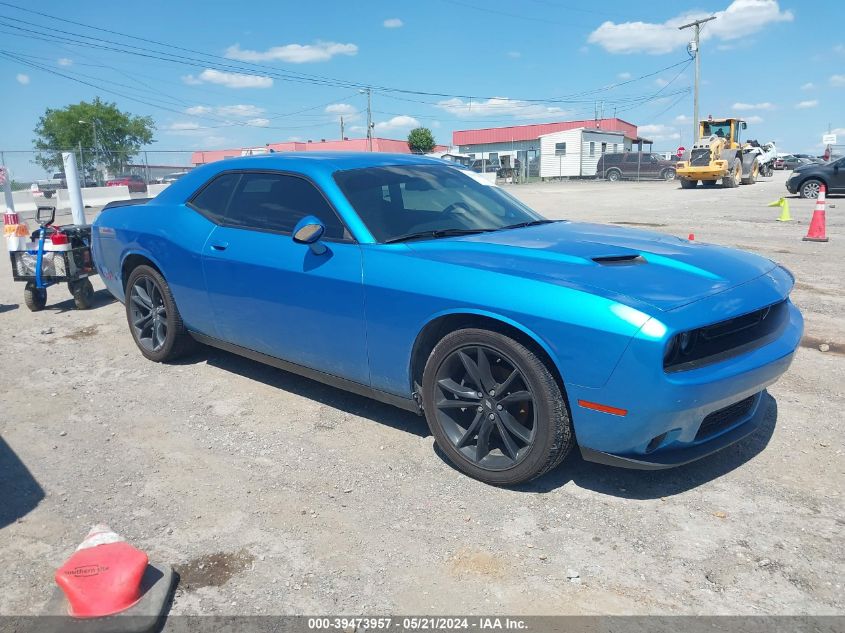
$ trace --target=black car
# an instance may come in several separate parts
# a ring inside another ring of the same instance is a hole
[[[658,178],[672,181],[675,177],[675,163],[664,159],[656,154],[651,153],[627,152],[619,153],[606,153],[602,155],[597,164],[597,176],[615,182],[625,178]]]
[[[817,164],[813,163],[801,165],[795,168],[786,182],[786,189],[793,194],[798,193],[801,197],[814,199],[818,197],[820,185],[824,184],[827,192],[835,194],[845,194],[845,158],[840,158],[831,162],[823,164]]]

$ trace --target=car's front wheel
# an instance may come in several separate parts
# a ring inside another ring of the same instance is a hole
[[[183,323],[168,285],[163,276],[155,269],[146,265],[141,265],[133,269],[128,279],[125,291],[125,302],[126,314],[131,333],[139,349],[146,358],[158,362],[164,362],[174,360],[190,350],[194,342]]]
[[[820,193],[821,181],[813,179],[809,179],[802,184],[799,190],[800,198],[817,199]]]
[[[622,175],[619,170],[614,168],[607,171],[606,174],[606,179],[611,182],[617,182],[621,180]]]
[[[428,424],[440,448],[458,469],[475,478],[492,485],[513,485],[536,478],[558,465],[570,450],[574,441],[567,407],[559,385],[543,360],[532,350],[504,334],[480,329],[465,329],[450,333],[436,345],[427,362],[423,378],[423,403]]]

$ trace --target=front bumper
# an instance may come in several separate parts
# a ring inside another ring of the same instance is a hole
[[[566,387],[572,406],[572,418],[577,440],[585,459],[629,468],[656,469],[678,466],[707,456],[745,437],[760,427],[766,408],[761,406],[762,392],[788,369],[803,332],[803,320],[797,308],[789,301],[785,323],[777,338],[762,346],[719,362],[686,371],[667,373],[662,368],[662,356],[656,357],[654,348],[661,348],[655,339],[639,334],[632,341],[607,383],[601,388],[587,388],[567,383]],[[702,318],[737,300],[734,292],[727,292],[722,298],[704,302],[697,310]],[[580,400],[626,409],[625,415],[613,415],[581,406]],[[734,412],[715,427],[701,428],[705,418],[721,415],[723,411]],[[772,294],[758,307],[778,300],[775,290],[769,289]],[[754,290],[746,286],[741,292],[754,294]],[[688,318],[694,307],[688,307],[684,320]],[[751,405],[737,408],[732,407],[744,402]]]
[[[792,194],[798,194],[798,183],[799,179],[794,175],[789,177],[785,184],[787,191]]]

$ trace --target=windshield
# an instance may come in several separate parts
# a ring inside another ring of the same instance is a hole
[[[516,224],[544,220],[541,216],[481,176],[458,168],[444,165],[411,165],[366,168],[336,172],[334,178],[342,192],[376,239],[381,242],[428,231],[449,231],[496,230]]]
[[[723,123],[707,122],[703,124],[703,136],[708,137],[713,135],[725,138],[730,138],[730,123]]]

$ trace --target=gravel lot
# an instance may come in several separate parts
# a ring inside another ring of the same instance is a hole
[[[795,222],[775,223],[780,209],[765,206],[785,193],[781,172],[767,181],[733,190],[681,190],[677,183],[560,182],[510,187],[513,193],[550,217],[618,223],[756,251],[789,266],[798,280],[793,296],[806,318],[806,338],[788,374],[770,389],[768,424],[754,436],[707,460],[675,470],[647,473],[587,464],[574,454],[556,471],[521,489],[495,489],[460,475],[439,456],[423,418],[218,351],[206,350],[176,365],[157,365],[139,355],[127,330],[123,310],[96,279],[97,304],[90,312],[75,311],[66,288],[50,288],[48,310],[33,315],[23,306],[23,285],[12,283],[7,257],[0,258],[0,366],[3,372],[0,456],[0,614],[38,614],[53,589],[52,574],[95,523],[106,522],[158,561],[174,564],[183,576],[171,613],[191,614],[442,613],[555,614],[843,614],[843,484],[845,331],[843,198],[828,200],[828,244],[801,242],[814,205],[789,197]]]

